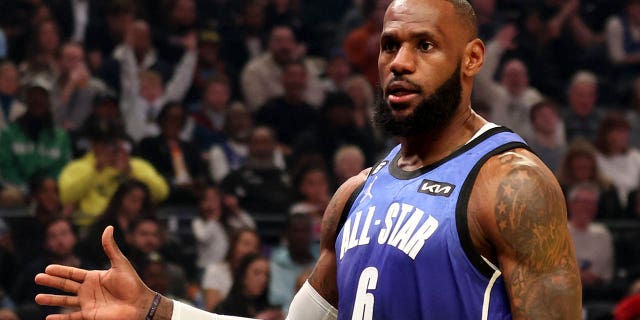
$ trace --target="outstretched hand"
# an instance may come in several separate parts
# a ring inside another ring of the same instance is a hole
[[[49,265],[43,273],[38,274],[35,278],[35,282],[40,285],[52,287],[73,294],[68,295],[38,294],[35,299],[37,304],[73,308],[77,310],[69,314],[59,314],[47,316],[47,320],[72,320],[89,319],[94,320],[127,319],[144,319],[146,311],[151,304],[155,294],[141,280],[130,263],[117,246],[113,237],[113,227],[109,226],[104,231],[102,237],[103,248],[111,263],[111,268],[107,270],[86,270],[60,265]]]

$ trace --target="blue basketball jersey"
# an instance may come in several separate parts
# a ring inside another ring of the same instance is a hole
[[[385,159],[373,167],[361,190],[352,196],[353,203],[336,238],[337,278],[339,300],[338,319],[434,319],[511,319],[510,305],[500,271],[477,252],[470,238],[467,223],[467,205],[473,184],[480,168],[490,157],[514,148],[528,148],[520,137],[502,126],[488,130],[443,160],[411,172],[401,170],[397,165],[400,146],[393,149]]]

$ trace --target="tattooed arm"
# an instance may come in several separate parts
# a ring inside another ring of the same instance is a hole
[[[514,319],[581,319],[581,285],[573,246],[567,225],[567,213],[564,198],[554,176],[539,159],[525,149],[502,154],[488,161],[479,173],[470,203],[470,229],[474,242],[482,254],[497,261],[504,277]]]
[[[336,257],[335,248],[336,230],[347,201],[356,188],[364,182],[369,172],[369,168],[358,175],[351,178],[347,181],[337,190],[326,209],[323,217],[321,235],[321,254],[311,275],[308,281],[317,292],[332,305],[337,308],[338,303],[337,280]]]

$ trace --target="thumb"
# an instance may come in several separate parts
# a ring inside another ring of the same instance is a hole
[[[115,242],[113,234],[114,230],[113,226],[107,226],[104,231],[102,237],[102,244],[104,251],[109,259],[112,267],[121,266],[124,262],[126,265],[126,259]]]

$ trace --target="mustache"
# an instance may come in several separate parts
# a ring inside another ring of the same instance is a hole
[[[417,91],[422,91],[422,89],[419,84],[409,79],[402,75],[398,76],[394,76],[387,84],[384,88],[384,93],[390,92],[389,91],[392,86],[398,83],[402,83],[407,84],[409,85],[409,89]]]

